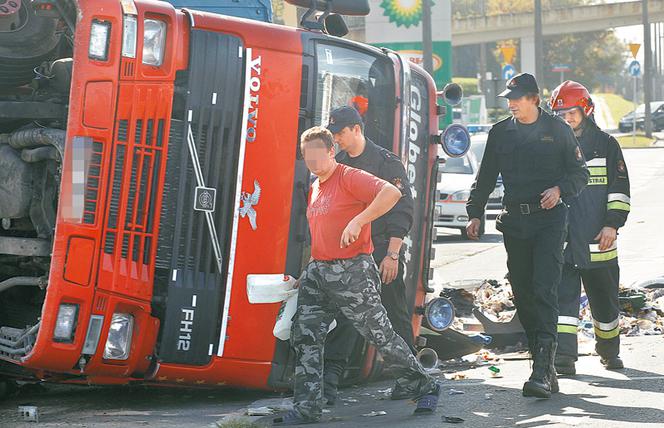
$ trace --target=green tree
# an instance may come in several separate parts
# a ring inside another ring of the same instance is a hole
[[[573,70],[565,75],[565,79],[578,81],[591,89],[595,89],[601,86],[614,85],[621,78],[627,51],[627,47],[618,39],[612,30],[598,32],[578,33],[547,38],[544,43],[545,61],[546,67],[544,81],[547,87],[552,88],[559,84],[560,77],[558,73],[553,73],[550,66],[556,64],[569,64]]]

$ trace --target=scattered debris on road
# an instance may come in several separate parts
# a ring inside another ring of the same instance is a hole
[[[387,415],[387,412],[383,411],[372,411],[369,413],[364,414],[361,416],[367,417],[371,417],[382,416]]]

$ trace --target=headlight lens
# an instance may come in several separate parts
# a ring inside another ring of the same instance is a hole
[[[123,33],[122,56],[131,58],[135,58],[136,52],[137,30],[137,20],[135,16],[125,15],[123,19]]]
[[[96,20],[92,21],[89,45],[89,57],[96,60],[105,61],[108,59],[108,50],[111,26],[110,22],[104,22]]]
[[[53,334],[54,341],[61,342],[72,342],[76,325],[78,309],[78,305],[74,304],[61,304],[59,307],[55,328]]]
[[[134,320],[133,316],[131,314],[121,313],[114,313],[111,322],[103,356],[104,359],[125,360],[129,357]]]
[[[443,133],[441,139],[442,148],[447,155],[451,157],[460,157],[466,154],[470,147],[471,143],[469,132],[463,125],[457,124],[452,124],[447,127]]]
[[[469,198],[470,194],[470,190],[462,190],[464,191],[459,191],[452,194],[449,198],[451,201],[460,202],[466,202]]]
[[[144,24],[143,59],[142,60],[143,64],[157,66],[161,65],[163,61],[166,37],[166,23],[158,20],[150,19],[145,19]]]
[[[439,332],[446,330],[452,323],[454,321],[455,313],[453,304],[446,298],[439,297],[434,299],[426,304],[424,316],[425,325],[432,330]]]

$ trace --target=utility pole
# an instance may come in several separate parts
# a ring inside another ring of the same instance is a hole
[[[644,129],[645,127],[645,135],[648,139],[652,137],[652,125],[650,104],[652,97],[651,90],[652,92],[652,60],[651,39],[650,24],[648,18],[648,0],[642,0],[642,17],[644,36],[644,67],[643,74],[644,92],[645,114]]]
[[[544,78],[543,65],[544,60],[543,57],[543,45],[542,22],[542,9],[541,0],[534,0],[534,6],[535,30],[534,34],[535,50],[535,67],[536,79],[542,82]]]
[[[423,62],[424,68],[433,78],[433,62],[432,55],[433,57],[431,18],[431,0],[422,0],[422,26],[423,36],[422,34],[423,42]]]

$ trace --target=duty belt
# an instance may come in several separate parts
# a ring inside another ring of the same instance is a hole
[[[541,207],[540,203],[523,203],[521,204],[508,204],[504,206],[508,209],[508,211],[514,210],[518,210],[522,215],[529,215],[541,211],[548,211]],[[564,202],[560,199],[556,206]]]
[[[534,204],[535,203],[524,203],[520,204],[509,204],[505,206],[509,211],[517,210],[523,215],[528,215],[537,212],[546,210],[538,203]]]

